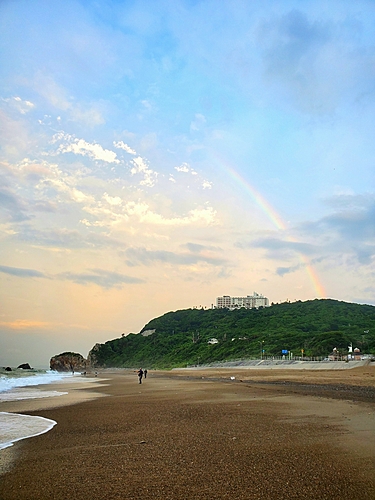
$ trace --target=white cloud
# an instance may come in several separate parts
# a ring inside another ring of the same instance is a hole
[[[212,182],[206,181],[204,181],[202,185],[203,189],[211,189],[212,187]]]
[[[135,216],[140,220],[138,222],[158,225],[171,226],[202,225],[211,225],[215,223],[216,216],[216,212],[213,208],[208,206],[204,208],[191,210],[185,217],[180,217],[166,218],[161,215],[151,211],[148,204],[144,202],[129,202],[126,207],[127,211],[130,216]]]
[[[125,212],[125,209],[119,204],[115,204],[117,199],[113,198],[107,196],[107,197],[102,196],[107,203],[107,206],[104,206],[102,202],[98,201],[94,203],[88,204],[82,209],[97,219],[94,221],[90,221],[86,219],[82,219],[80,222],[86,226],[103,227],[112,227],[121,223],[128,221],[129,217]],[[112,201],[115,200],[115,203]]]
[[[25,114],[33,109],[36,106],[30,101],[21,99],[21,98],[17,96],[7,99],[3,99],[4,101],[8,103],[20,113]]]
[[[185,173],[189,173],[192,175],[198,175],[198,174],[193,168],[192,169],[188,163],[184,162],[179,166],[175,167],[175,170],[179,172]]]
[[[216,211],[211,207],[207,207],[203,209],[196,209],[191,211],[190,214],[190,218],[191,222],[202,222],[208,225],[214,224],[216,221]]]
[[[60,144],[60,145],[57,151],[59,153],[67,153],[72,152],[72,153],[90,157],[91,158],[109,163],[120,163],[115,152],[103,148],[100,144],[94,143],[89,143],[82,139],[78,139],[68,134],[60,133],[54,136],[52,142],[56,142],[60,140],[65,140],[66,144]]]
[[[82,177],[83,172],[77,170],[74,175],[62,171],[57,164],[47,163],[49,162],[35,163],[26,158],[19,164],[18,169],[19,173],[27,176],[29,175],[38,180],[35,186],[36,191],[43,196],[43,193],[47,193],[50,187],[54,188],[59,193],[63,195],[77,203],[94,204],[96,199],[90,194],[86,194],[80,189],[76,187]]]
[[[181,166],[175,167],[175,170],[179,171],[177,172],[181,172],[188,173],[190,170],[190,168],[188,164],[187,163],[183,163]]]
[[[122,149],[126,151],[128,153],[132,155],[136,155],[137,154],[136,151],[122,141],[115,142],[114,140],[113,145],[117,148]]]
[[[94,223],[89,221],[89,220],[85,218],[86,219],[82,219],[81,218],[80,223],[88,227],[95,226],[96,224]]]
[[[133,166],[131,169],[131,175],[142,174],[144,180],[140,181],[140,185],[151,187],[155,185],[156,178],[158,174],[154,171],[148,168],[146,162],[143,158],[139,156],[139,157],[132,159],[131,162]]]
[[[119,197],[112,197],[106,193],[104,193],[103,197],[110,205],[114,206],[118,206],[122,204],[122,199]]]
[[[80,222],[89,227],[111,227],[123,223],[127,223],[127,229],[130,230],[129,223],[133,223],[135,228],[141,224],[145,225],[178,227],[181,226],[206,226],[215,224],[216,220],[216,212],[213,208],[208,206],[190,211],[185,216],[179,217],[166,217],[153,211],[146,201],[131,201],[124,204],[122,200],[118,197],[112,197],[105,192],[101,200],[92,200],[82,209],[87,213],[93,216],[96,220],[81,219]],[[142,233],[146,229],[142,226]]]

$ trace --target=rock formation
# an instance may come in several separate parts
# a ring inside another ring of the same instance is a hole
[[[94,347],[89,351],[87,359],[87,365],[93,368],[98,367],[99,365],[96,352],[97,353],[102,345],[103,344],[98,343],[94,345]]]
[[[154,332],[155,334],[156,329],[148,329],[150,330],[145,330],[141,332],[141,335],[145,337],[152,335]]]
[[[72,352],[65,352],[55,356],[50,359],[50,369],[60,372],[67,372],[86,371],[88,365],[87,361],[81,354]]]
[[[21,369],[28,369],[28,370],[32,369],[30,365],[28,364],[30,363],[25,363],[21,364],[16,368]]]

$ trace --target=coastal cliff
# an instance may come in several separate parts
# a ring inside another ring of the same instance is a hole
[[[99,352],[101,345],[102,344],[96,343],[93,348],[89,351],[87,358],[87,366],[89,366],[93,368],[100,366],[100,363],[98,359],[97,353]]]

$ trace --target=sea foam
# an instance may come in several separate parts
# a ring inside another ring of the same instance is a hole
[[[49,431],[56,423],[55,421],[42,417],[17,414],[12,413],[0,412],[0,450],[12,446],[14,442],[39,435]]]
[[[28,370],[14,369],[11,371],[0,370],[0,410],[2,402],[17,401],[30,399],[54,397],[63,395],[68,393],[52,390],[40,390],[37,386],[53,383],[57,383],[72,380],[73,375],[69,373],[60,373],[48,370]],[[3,412],[0,412],[0,450],[12,446],[14,442],[41,434],[49,431],[57,422],[42,417]]]
[[[66,378],[72,377],[72,374],[60,373],[49,370],[14,370],[6,373],[4,370],[0,370],[0,393],[21,387],[34,386],[52,383],[60,381]]]

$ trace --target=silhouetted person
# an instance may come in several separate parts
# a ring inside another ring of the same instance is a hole
[[[146,380],[147,376],[147,369],[145,369],[144,372],[144,377]]]
[[[142,382],[143,375],[144,373],[142,369],[143,368],[140,368],[137,373],[139,381],[139,384],[143,383]]]

